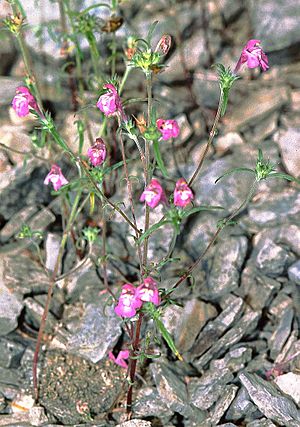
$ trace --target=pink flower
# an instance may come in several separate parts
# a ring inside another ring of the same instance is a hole
[[[114,356],[112,352],[109,352],[108,356],[110,360],[111,360],[118,365],[126,369],[128,366],[124,359],[128,359],[129,357],[129,350],[121,350],[117,356],[117,357]]]
[[[169,120],[157,119],[156,124],[158,129],[162,134],[162,138],[163,140],[167,140],[171,138],[175,138],[179,135],[180,131],[180,129],[176,120]]]
[[[114,85],[110,83],[103,85],[104,88],[108,90],[106,93],[100,96],[96,105],[105,115],[105,116],[109,116],[120,113],[122,120],[126,121],[126,117],[122,106],[121,99]]]
[[[121,317],[131,317],[135,316],[136,312],[136,310],[140,308],[142,306],[142,302],[140,298],[138,297],[136,293],[136,289],[133,285],[128,283],[122,286],[122,290],[119,299],[118,303],[114,310],[115,310],[116,314]]]
[[[30,92],[28,88],[24,86],[21,86],[16,88],[16,94],[12,101],[12,106],[13,108],[16,112],[19,117],[23,117],[28,115],[30,111],[29,110],[30,106],[33,110],[39,111],[39,109],[36,101],[34,97]]]
[[[143,192],[140,198],[140,201],[143,202],[145,201],[148,206],[152,208],[154,208],[161,202],[166,202],[166,197],[164,193],[163,189],[159,182],[155,179],[152,179],[149,184]]]
[[[146,277],[148,278],[145,278],[142,284],[138,286],[137,291],[137,296],[144,302],[151,302],[156,305],[160,305],[160,298],[157,286],[157,283],[150,277]]]
[[[174,205],[177,206],[184,207],[186,206],[193,200],[194,196],[192,191],[188,186],[184,178],[180,178],[176,183],[175,189],[174,192]]]
[[[237,74],[244,63],[247,63],[248,68],[252,69],[260,66],[263,71],[265,71],[269,68],[267,55],[265,54],[260,46],[260,40],[253,39],[248,41],[246,45],[243,49],[240,57],[234,70],[234,73]]]
[[[52,166],[50,171],[46,177],[43,184],[48,185],[50,181],[51,182],[55,191],[59,190],[62,186],[68,184],[69,181],[66,179],[62,173],[61,169],[58,165],[54,164]]]
[[[106,147],[102,139],[101,138],[97,138],[95,144],[89,148],[87,154],[92,165],[96,167],[101,165],[105,160],[106,156]]]

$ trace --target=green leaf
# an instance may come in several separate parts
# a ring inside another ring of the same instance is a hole
[[[169,220],[163,220],[153,225],[145,232],[141,235],[137,241],[138,244],[140,244],[155,231],[159,229],[161,227],[172,222]]]
[[[158,141],[154,141],[153,144],[154,153],[157,164],[162,173],[166,178],[168,177],[168,173],[161,156],[159,148],[159,143]]]
[[[292,182],[296,182],[300,184],[300,180],[288,174],[277,172],[273,172],[275,173],[270,173],[267,178],[271,178],[271,177],[284,179]]]
[[[155,29],[159,21],[155,21],[150,25],[146,39],[149,44],[151,43],[151,40]]]
[[[124,162],[122,161],[119,162],[111,166],[104,169],[103,173],[104,175],[109,173],[123,166],[124,164]],[[135,159],[128,159],[130,160],[126,160],[126,164],[128,164],[128,163],[133,161]]]
[[[154,320],[156,325],[165,341],[170,349],[177,358],[181,361],[183,361],[183,359],[176,347],[174,342],[170,334],[165,327],[161,320],[156,316],[155,315]]]
[[[217,179],[215,182],[216,183],[220,180],[226,176],[231,174],[235,172],[249,172],[255,174],[255,171],[249,168],[243,167],[239,167],[241,168],[234,168],[227,171],[222,175],[218,178]]]
[[[83,16],[85,14],[98,7],[105,7],[110,9],[111,8],[109,4],[103,3],[99,3],[88,7],[82,11],[78,14],[78,17]]]
[[[224,208],[220,206],[204,205],[202,206],[193,208],[187,211],[183,211],[181,215],[181,218],[185,218],[195,213],[203,211],[219,210],[223,210]]]

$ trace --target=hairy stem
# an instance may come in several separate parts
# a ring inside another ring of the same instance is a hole
[[[192,177],[189,181],[188,185],[191,186],[197,177],[202,167],[204,161],[211,145],[216,132],[217,126],[220,120],[223,103],[223,94],[221,90],[220,95],[219,102],[217,111],[212,128],[209,135],[209,138],[204,151],[200,159],[197,167]]]

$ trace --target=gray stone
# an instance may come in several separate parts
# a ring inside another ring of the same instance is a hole
[[[262,194],[259,200],[249,205],[248,211],[249,219],[246,221],[254,224],[259,227],[273,227],[288,222],[296,224],[300,222],[300,193],[292,188],[286,188],[285,193],[274,193],[270,196],[269,194]]]
[[[292,307],[285,310],[280,316],[278,325],[277,325],[275,330],[268,341],[270,350],[270,355],[272,359],[276,358],[282,349],[291,332],[292,323],[294,315],[294,311]]]
[[[244,372],[246,373],[239,374],[239,379],[247,390],[251,399],[263,414],[268,418],[282,426],[296,427],[299,426],[300,420],[300,412],[293,400],[285,395],[281,394],[275,386],[269,382],[264,380],[257,375]]]
[[[243,299],[235,297],[231,303],[225,308],[215,320],[209,322],[204,328],[199,335],[194,344],[191,350],[192,355],[194,359],[200,356],[214,344],[219,338],[234,322],[238,320],[242,313],[243,309]]]
[[[213,360],[210,364],[210,370],[216,370],[229,369],[233,373],[237,372],[245,367],[245,364],[251,360],[252,352],[251,348],[242,346],[229,350],[227,354],[221,359],[217,359]]]
[[[266,51],[275,51],[286,48],[300,41],[298,26],[300,15],[299,9],[297,1],[286,2],[285,0],[278,0],[274,2],[271,0],[250,0],[250,10],[251,18],[254,28],[255,38],[263,40],[264,47]]]
[[[36,206],[26,206],[26,207],[22,209],[13,216],[5,225],[1,230],[0,233],[0,238],[1,242],[5,243],[6,242],[13,236],[17,234],[20,230],[20,224],[27,224],[30,217],[36,213],[38,209]]]
[[[261,418],[261,419],[253,421],[249,423],[248,422],[248,426],[253,427],[276,427],[276,426],[272,421],[265,418]]]
[[[174,412],[177,412],[186,417],[196,417],[199,423],[205,419],[205,412],[192,407],[189,402],[187,391],[184,382],[164,363],[160,362],[151,364],[150,367],[158,392],[164,404]]]
[[[188,386],[188,392],[194,405],[198,408],[202,410],[208,409],[217,401],[224,391],[224,386],[229,382],[233,380],[233,375],[229,369],[219,369],[215,369],[206,371],[200,378],[193,378],[189,381]]]
[[[4,368],[14,368],[18,367],[20,361],[25,349],[23,345],[15,341],[8,338],[0,338],[0,366]]]
[[[289,255],[285,249],[280,246],[275,244],[271,239],[266,239],[263,246],[259,250],[256,256],[256,260],[255,261],[257,268],[261,270],[264,274],[269,275],[275,277],[280,275],[284,272],[287,262],[289,259]]]
[[[199,359],[194,362],[194,364],[199,370],[203,367],[214,357],[224,354],[224,352],[234,344],[240,341],[242,337],[248,334],[254,330],[261,316],[261,312],[259,311],[256,312],[249,309],[247,309],[243,317],[239,321],[239,322],[223,335],[219,340],[215,342],[207,352],[202,355]]]
[[[209,420],[212,424],[213,425],[217,425],[224,414],[227,410],[231,404],[238,390],[238,387],[232,384],[231,384],[224,387],[223,392],[220,398],[216,403],[214,407],[210,412],[210,415]]]
[[[45,260],[45,265],[48,270],[53,272],[55,267],[59,252],[61,242],[61,238],[60,234],[56,233],[48,233],[44,242],[45,248],[46,259]],[[61,265],[59,265],[57,270],[57,274],[60,274],[61,269]]]
[[[247,391],[244,387],[241,387],[237,393],[229,409],[226,414],[226,419],[236,421],[234,420],[239,420],[244,418],[247,414],[248,417],[253,413],[257,411],[256,407],[250,399],[249,395]]]
[[[212,305],[196,299],[192,299],[185,304],[183,311],[181,314],[179,323],[177,325],[175,333],[175,342],[180,353],[184,353],[190,350],[196,338],[203,327],[207,322],[209,320],[217,315],[217,310]]]
[[[287,172],[295,177],[300,177],[300,151],[299,147],[300,141],[300,130],[297,128],[288,128],[286,131],[282,132],[278,139],[278,143],[280,148],[282,160]]]
[[[291,265],[288,269],[288,275],[289,279],[293,281],[297,284],[300,285],[300,260],[298,260],[298,261]]]
[[[133,411],[135,416],[144,417],[157,417],[157,415],[160,419],[164,419],[172,416],[173,413],[162,400],[160,396],[156,390],[151,387],[144,387],[138,391],[135,401],[133,403]]]
[[[93,304],[89,304],[85,306],[83,316],[69,338],[67,345],[68,351],[82,356],[90,360],[95,363],[102,359],[106,355],[109,350],[113,348],[121,334],[121,319],[114,313],[113,306],[108,306],[106,300],[100,297],[97,302]]]
[[[43,407],[39,406],[33,406],[29,411],[29,417],[30,421],[33,426],[40,426],[45,424],[48,422],[48,418],[45,413],[45,409]]]
[[[264,120],[275,111],[279,109],[284,105],[289,103],[289,93],[286,86],[277,86],[273,88],[259,88],[259,91],[256,91],[254,86],[252,91],[240,102],[235,104],[232,112],[228,117],[224,115],[224,123],[226,127],[226,132],[241,131],[246,129],[247,127],[256,125],[260,121]]]
[[[211,299],[215,299],[235,290],[239,285],[240,271],[244,261],[247,252],[248,242],[246,237],[230,237],[224,241],[219,242],[215,248],[214,253],[214,257],[211,270],[208,275],[207,282],[202,289],[202,293],[205,298]]]
[[[5,284],[4,271],[0,264],[0,336],[6,335],[10,332],[17,328],[19,316],[23,308],[22,300],[19,295],[15,292],[11,292]]]
[[[235,145],[240,145],[244,144],[244,141],[238,132],[229,132],[225,134],[225,135],[217,137],[215,141],[215,148],[218,154],[222,155],[227,152],[232,150]]]
[[[220,91],[218,81],[215,73],[210,71],[205,71],[201,70],[200,72],[196,72],[194,76],[193,89],[194,93],[195,93],[198,104],[205,107],[210,108],[216,109],[219,101]]]

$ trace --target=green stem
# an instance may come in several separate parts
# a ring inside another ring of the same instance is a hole
[[[50,278],[49,286],[45,305],[43,314],[42,316],[35,349],[33,360],[33,376],[34,392],[36,401],[38,401],[39,394],[38,385],[37,371],[39,352],[46,324],[47,316],[48,314],[54,286],[58,272],[59,268],[63,255],[69,232],[78,213],[77,209],[81,196],[82,190],[79,190],[76,195],[72,209],[69,218],[65,231],[64,231],[54,269]]]
[[[208,252],[215,242],[223,229],[240,211],[246,207],[251,200],[256,191],[257,181],[255,180],[252,184],[248,193],[246,197],[243,201],[232,213],[225,221],[224,226],[217,229],[215,233],[212,237],[208,245],[204,251],[179,279],[173,287],[173,289],[177,288],[180,284],[190,276],[192,272],[199,264]]]
[[[116,36],[115,32],[114,31],[112,35],[111,50],[112,51],[111,58],[111,78],[113,78],[116,72],[116,55],[117,51]]]
[[[102,73],[100,67],[99,61],[100,57],[96,41],[94,34],[90,33],[87,33],[86,35],[90,47],[92,64],[93,66],[94,72],[97,82],[100,86],[104,82],[105,78]]]
[[[221,90],[220,94],[218,107],[217,111],[212,128],[209,135],[209,138],[204,151],[200,158],[199,163],[192,177],[189,181],[188,185],[191,186],[195,180],[199,173],[202,167],[204,161],[211,145],[217,129],[217,126],[221,117],[221,114],[223,106],[223,93]]]
[[[152,74],[150,73],[146,75],[147,95],[147,123],[149,127],[151,124],[152,102]],[[145,185],[147,186],[150,180],[149,174],[150,160],[150,141],[147,139],[145,139],[145,171],[146,169]],[[150,208],[146,203],[145,209],[145,213],[144,232],[145,232],[149,229],[150,219]],[[148,236],[144,241],[143,258],[143,263],[145,269],[147,267],[148,247]]]

